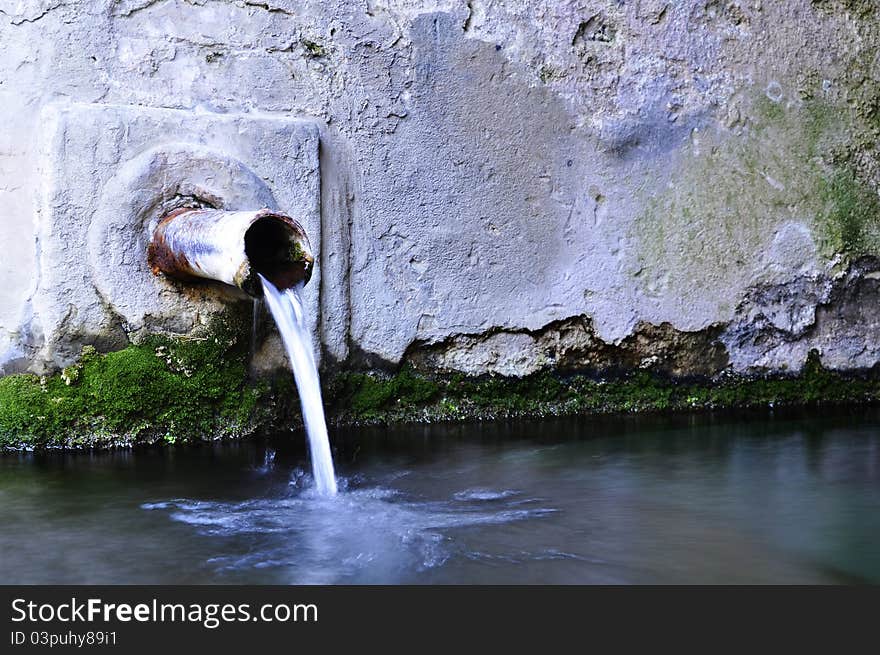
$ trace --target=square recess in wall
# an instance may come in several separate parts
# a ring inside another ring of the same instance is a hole
[[[63,366],[76,358],[83,342],[119,339],[119,334],[153,330],[186,333],[221,309],[227,300],[222,289],[201,288],[186,293],[150,271],[145,258],[152,231],[164,209],[175,197],[193,195],[210,199],[213,205],[232,210],[270,208],[292,215],[306,229],[316,261],[320,252],[320,214],[319,129],[313,121],[277,116],[211,113],[129,106],[70,104],[49,106],[45,111],[40,149],[42,196],[39,212],[40,280],[32,305],[44,335],[41,360]],[[317,335],[320,277],[318,261],[304,297],[313,333]]]

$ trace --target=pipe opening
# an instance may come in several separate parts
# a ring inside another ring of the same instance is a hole
[[[308,281],[311,277],[314,260],[308,238],[300,224],[288,215],[264,209],[257,211],[236,211],[178,208],[161,219],[155,230],[147,252],[147,260],[154,274],[163,274],[184,281],[208,279],[238,287],[253,297],[263,296],[263,290],[257,272],[279,289],[287,289]]]
[[[287,223],[273,216],[265,216],[255,221],[245,233],[245,253],[253,272],[261,274],[280,290],[290,288],[310,278],[309,260],[301,245],[298,237]],[[262,295],[262,286],[255,282],[252,289],[247,290],[254,295]]]

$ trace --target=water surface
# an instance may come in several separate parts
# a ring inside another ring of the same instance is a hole
[[[880,582],[880,414],[874,410],[743,418],[731,416],[628,417],[333,431],[341,493],[325,498],[314,491],[302,433],[279,436],[270,442],[180,449],[69,455],[8,455],[0,458],[0,581],[7,583],[799,583]]]

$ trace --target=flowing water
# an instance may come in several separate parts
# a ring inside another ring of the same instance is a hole
[[[306,323],[300,293],[303,285],[280,291],[260,274],[269,310],[277,325],[290,361],[300,398],[303,418],[308,440],[315,486],[319,494],[331,496],[337,494],[337,485],[321,396],[320,383],[313,351],[312,338]]]
[[[287,433],[269,441],[90,454],[16,454],[0,457],[0,583],[819,583],[880,581],[880,409],[788,414],[642,416],[332,430],[340,491],[334,498],[317,493],[303,441]]]

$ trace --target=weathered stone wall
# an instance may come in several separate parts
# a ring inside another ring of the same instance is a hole
[[[46,224],[60,207],[88,228],[93,209],[47,191],[46,162],[98,161],[76,169],[83,178],[125,164],[133,147],[124,132],[97,156],[46,136],[51,117],[73,105],[160,108],[215,115],[235,126],[253,119],[302,118],[318,126],[320,143],[320,274],[314,294],[325,361],[374,366],[408,361],[427,368],[520,375],[545,368],[654,368],[675,374],[799,370],[814,347],[829,368],[871,367],[879,360],[880,151],[880,10],[872,0],[705,0],[445,1],[407,0],[0,0],[0,372],[61,366],[73,359],[76,343],[55,349],[52,335],[68,332],[86,344],[131,339],[143,326],[109,321],[113,334],[69,330],[66,322],[83,312],[113,313],[114,307],[78,304],[79,293],[95,286],[94,275],[72,275],[69,301],[41,297],[54,252],[86,250],[84,242],[53,243]],[[251,152],[232,134],[199,134],[188,139],[227,144],[237,158]],[[254,164],[274,198],[285,198],[285,180]],[[170,300],[149,315],[166,330],[179,304]],[[214,297],[201,300],[205,315],[218,305]]]

